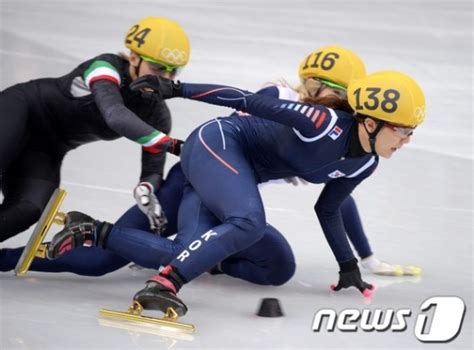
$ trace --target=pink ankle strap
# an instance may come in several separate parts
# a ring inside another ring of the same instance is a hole
[[[171,290],[172,292],[176,294],[176,289],[174,285],[171,281],[160,275],[155,275],[149,279],[149,281],[153,281],[158,283]]]

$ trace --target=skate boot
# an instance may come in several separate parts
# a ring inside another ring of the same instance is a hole
[[[112,226],[111,224],[105,222],[101,222],[83,213],[75,211],[67,213],[65,223],[64,229],[57,233],[47,247],[47,258],[51,260],[58,258],[69,251],[81,246],[88,247],[98,245],[102,245]]]
[[[149,280],[147,282],[146,287],[135,294],[134,299],[137,302],[145,309],[159,310],[166,314],[168,313],[168,309],[171,308],[179,316],[185,315],[187,311],[187,306],[175,295],[183,283],[181,278],[176,273],[172,271],[171,266],[166,266],[159,275],[154,276]]]

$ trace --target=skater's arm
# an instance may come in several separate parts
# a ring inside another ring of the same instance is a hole
[[[326,184],[314,208],[326,238],[335,256],[339,266],[339,279],[337,284],[330,285],[332,290],[337,291],[344,288],[355,287],[365,296],[370,296],[373,290],[373,286],[363,280],[359,269],[357,260],[354,255],[346,234],[342,218],[340,207],[344,200],[348,198],[353,190],[363,179],[356,179],[341,178],[330,181]]]
[[[355,188],[365,179],[372,174],[377,165],[377,161],[375,161],[365,170],[356,176],[352,177],[345,177],[332,180],[326,184],[317,201],[314,207],[315,211],[320,223],[325,236],[339,264],[349,261],[355,258],[351,247],[348,240],[343,222],[340,208],[342,204],[350,195]]]
[[[100,80],[91,85],[95,100],[105,120],[109,127],[120,135],[140,144],[145,152],[156,154],[167,152],[178,154],[177,140],[170,137],[165,133],[152,127],[141,119],[124,105],[122,97],[118,88],[114,83],[106,80]]]
[[[188,84],[183,82],[182,87],[183,97],[212,104],[229,107],[266,119],[270,120],[295,128],[304,135],[308,137],[314,137],[324,132],[328,128],[334,124],[337,117],[335,111],[324,106],[297,102],[289,100],[282,100],[275,97],[264,94],[258,94],[232,87],[218,85]]]
[[[166,157],[166,153],[164,152],[154,155],[142,149],[141,162],[142,167],[141,168],[140,182],[148,182],[152,184],[156,191],[159,187],[163,178],[164,168]],[[166,134],[169,134],[171,130],[171,116],[169,110],[164,101],[157,101],[149,120],[149,122],[155,129],[160,130]]]
[[[142,120],[134,113],[126,107],[122,97],[118,86],[112,81],[104,79],[94,82],[91,87],[92,92],[96,103],[107,125],[118,134],[140,144],[148,137],[152,138],[162,132],[157,130]]]
[[[133,90],[148,89],[154,90],[162,98],[182,97],[221,106],[225,106],[263,118],[271,120],[294,128],[307,137],[313,137],[326,133],[335,125],[337,118],[336,112],[324,106],[297,102],[289,100],[281,100],[275,97],[264,94],[258,94],[228,86],[204,84],[176,83],[167,79],[154,76],[143,76],[130,85]]]
[[[357,185],[357,183],[352,181],[346,181],[337,179],[331,181],[326,184],[317,201],[314,207],[317,216],[327,241],[339,264],[340,263],[353,259],[354,255],[346,235],[341,213],[340,206],[342,203],[350,194]]]

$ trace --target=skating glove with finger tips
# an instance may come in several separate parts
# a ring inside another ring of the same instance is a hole
[[[373,285],[365,282],[362,279],[360,271],[357,264],[357,259],[354,258],[348,261],[339,264],[340,268],[339,275],[339,280],[337,285],[331,285],[331,289],[334,291],[338,291],[343,288],[356,287],[359,291],[365,295],[367,293],[366,290],[369,291],[373,290]]]
[[[152,93],[156,95],[160,99],[167,99],[175,97],[182,97],[182,85],[179,81],[175,82],[169,79],[154,75],[146,75],[138,78],[130,84],[130,89],[133,91],[141,91],[145,93]]]
[[[145,214],[149,221],[150,225],[150,229],[156,233],[160,234],[166,230],[167,219],[164,213],[154,192],[153,185],[147,182],[142,182],[136,186],[134,190],[134,196],[137,203],[138,208]]]

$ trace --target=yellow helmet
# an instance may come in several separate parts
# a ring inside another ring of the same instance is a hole
[[[405,74],[394,71],[383,71],[371,74],[350,83],[347,90],[348,100],[349,104],[356,112],[388,122],[405,126],[414,127],[422,123],[425,118],[425,110],[426,106],[424,93],[415,80]]]
[[[329,83],[335,83],[333,87],[346,89],[351,80],[361,78],[366,75],[365,65],[357,55],[351,51],[342,47],[333,45],[319,48],[311,53],[300,63],[298,73],[301,80],[312,78],[316,78],[329,81]]]
[[[190,55],[190,46],[188,38],[182,27],[176,21],[161,17],[146,17],[130,28],[127,33],[125,39],[125,46],[139,55],[145,60],[158,63],[175,66],[183,66],[188,63]]]

